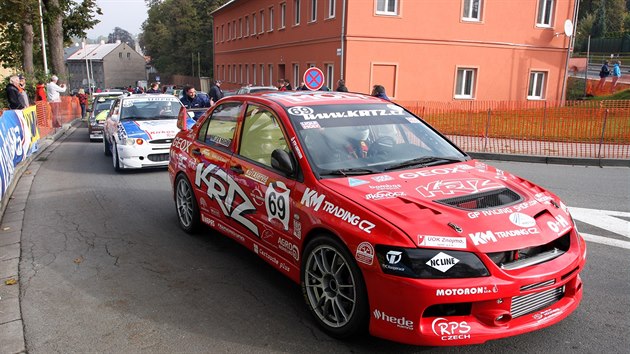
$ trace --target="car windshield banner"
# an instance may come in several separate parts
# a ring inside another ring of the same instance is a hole
[[[366,104],[353,106],[350,110],[348,105],[327,105],[295,106],[288,108],[287,111],[293,123],[302,129],[306,129],[320,127],[335,127],[353,125],[405,124],[418,120],[406,112],[403,108],[393,104]]]

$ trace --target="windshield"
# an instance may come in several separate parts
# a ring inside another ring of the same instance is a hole
[[[450,163],[469,159],[466,155],[416,117],[396,104],[384,104],[348,105],[329,105],[302,107],[292,107],[287,110],[289,115],[314,172],[322,178],[376,173]]]
[[[174,97],[153,97],[149,98],[127,99],[122,102],[121,119],[145,120],[176,119],[182,106],[178,99]]]

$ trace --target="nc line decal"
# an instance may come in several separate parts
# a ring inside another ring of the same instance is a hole
[[[224,215],[233,219],[248,229],[257,236],[259,237],[259,231],[257,226],[245,217],[245,215],[253,213],[257,210],[246,194],[234,180],[223,170],[216,165],[210,164],[204,167],[204,163],[200,163],[196,166],[195,185],[200,188],[202,181],[207,187],[207,194],[210,199],[215,199]],[[242,199],[242,203],[237,201]]]

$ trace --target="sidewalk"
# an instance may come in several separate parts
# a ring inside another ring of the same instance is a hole
[[[32,183],[39,169],[48,155],[54,152],[54,148],[60,144],[66,136],[73,132],[82,121],[78,119],[64,125],[60,130],[40,141],[39,150],[26,161],[16,168],[14,178],[9,187],[2,203],[0,232],[0,354],[26,353],[26,348],[20,304],[20,290],[19,265],[21,254],[21,233],[26,205]],[[630,159],[622,159],[591,158],[563,156],[542,156],[520,155],[525,150],[518,150],[523,141],[510,141],[503,139],[496,139],[487,143],[497,144],[505,147],[506,154],[475,152],[468,153],[474,158],[493,160],[561,164],[605,166],[621,166],[630,167]],[[560,151],[568,152],[580,150],[578,144],[573,144]],[[453,139],[452,140],[466,150],[466,144]],[[542,145],[531,151],[544,151],[546,147]],[[8,285],[4,282],[15,279],[16,284]],[[531,141],[527,144],[537,144]]]

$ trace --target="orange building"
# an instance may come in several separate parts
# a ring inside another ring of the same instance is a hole
[[[567,20],[574,21],[577,0],[232,0],[214,12],[214,76],[224,82],[224,88],[235,88],[245,84],[274,85],[280,77],[289,80],[294,88],[300,84],[304,71],[314,65],[324,72],[327,86],[333,89],[342,77],[350,91],[370,93],[373,85],[382,84],[390,98],[400,100],[448,101],[457,100],[558,100],[562,98],[570,44],[572,28]]]

